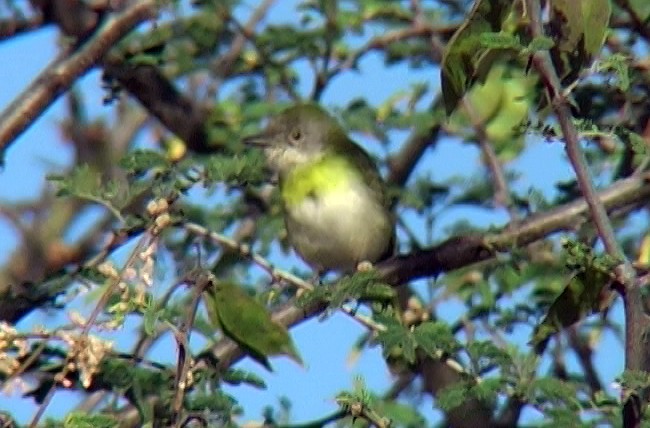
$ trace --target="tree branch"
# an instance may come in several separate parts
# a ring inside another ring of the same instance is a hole
[[[389,171],[387,181],[389,184],[401,187],[406,183],[411,173],[427,148],[432,147],[435,143],[441,127],[439,123],[434,122],[423,130],[414,130],[405,142],[399,152],[393,155],[388,159]],[[442,107],[441,102],[441,97],[437,97],[431,105],[430,110],[432,112]]]
[[[390,284],[403,284],[411,280],[452,271],[469,265],[495,257],[498,252],[510,250],[514,247],[528,245],[559,231],[574,229],[589,219],[589,206],[583,198],[540,214],[530,217],[511,228],[506,226],[501,233],[482,236],[465,236],[451,238],[434,248],[392,258],[375,266],[383,277]],[[597,195],[608,210],[645,203],[650,196],[650,174],[643,177],[634,177],[622,180]],[[425,389],[434,396],[444,388],[458,382],[460,374],[443,361],[425,357],[419,361],[416,367],[426,380]],[[468,401],[463,411],[449,412],[447,415],[450,425],[456,427],[486,426],[476,423],[488,421],[495,426],[499,425],[500,421],[491,421],[492,415],[480,402]],[[288,327],[296,325],[322,312],[327,306],[321,302],[315,302],[305,307],[299,307],[290,302],[274,312],[272,319]],[[222,369],[229,367],[242,359],[245,355],[239,347],[228,338],[220,340],[213,348],[212,352]],[[515,413],[519,414],[520,408],[517,404]],[[472,412],[473,417],[468,417],[468,411]]]
[[[12,142],[64,92],[69,89],[74,82],[96,64],[116,42],[141,22],[153,16],[155,11],[155,0],[143,0],[137,2],[122,12],[108,19],[104,25],[85,43],[75,52],[57,59],[44,70],[0,115],[0,154],[4,152],[8,146]]]
[[[643,299],[636,283],[634,270],[617,241],[613,228],[602,203],[595,191],[592,178],[583,152],[580,147],[578,133],[572,121],[572,116],[568,101],[562,90],[560,81],[554,68],[548,51],[534,53],[532,60],[533,65],[539,73],[546,88],[549,98],[565,139],[565,149],[575,172],[580,189],[589,207],[590,213],[600,237],[608,254],[619,260],[622,264],[616,269],[619,282],[623,285],[626,323],[625,369],[650,371],[650,350],[645,346],[639,346],[640,341],[644,343],[650,332],[650,320],[643,307]],[[623,411],[624,426],[638,426],[641,422],[641,403],[647,402],[650,397],[650,393],[646,390],[641,398],[633,394],[626,401]],[[533,37],[544,36],[540,14],[541,9],[539,0],[526,0],[530,21],[530,29]]]
[[[571,164],[573,166],[580,189],[589,207],[593,220],[607,252],[612,256],[627,265],[624,274],[623,282],[629,282],[633,276],[633,271],[626,261],[626,257],[616,239],[615,234],[604,207],[599,199],[593,184],[593,180],[584,154],[581,149],[577,130],[572,120],[573,118],[567,98],[563,93],[560,80],[554,68],[550,55],[547,51],[535,52],[532,59],[533,64],[539,73],[546,88],[552,107],[560,125],[565,141],[565,148]],[[527,8],[530,19],[530,29],[533,37],[541,37],[545,35],[542,26],[540,14],[540,5],[538,0],[527,0]]]

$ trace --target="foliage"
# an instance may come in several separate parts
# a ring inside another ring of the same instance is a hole
[[[42,191],[31,195],[19,180],[0,187],[2,222],[11,226],[0,271],[0,382],[19,389],[21,407],[31,407],[34,422],[46,426],[293,426],[301,418],[291,411],[322,391],[299,391],[275,357],[295,359],[300,375],[318,365],[306,355],[331,358],[325,350],[351,347],[351,360],[365,354],[357,369],[365,375],[352,378],[336,361],[326,361],[321,380],[343,374],[351,387],[320,398],[332,407],[332,414],[310,413],[311,425],[372,426],[619,426],[631,419],[647,425],[650,399],[647,286],[650,251],[647,204],[650,130],[650,8],[645,0],[455,1],[317,0],[247,2],[235,0],[96,2],[53,0],[49,2],[8,2],[0,10],[0,40],[7,46],[45,25],[55,28],[62,54],[0,117],[0,150],[7,169],[18,168],[26,178],[37,163],[49,173]],[[361,262],[356,272],[305,272],[287,244],[281,201],[262,151],[243,146],[242,139],[259,131],[269,117],[300,101],[320,102],[372,156],[384,177],[397,223],[396,255],[373,265]],[[52,418],[49,412],[64,388],[80,400],[101,398],[95,405]],[[90,64],[102,73],[103,88],[75,84]],[[36,147],[38,161],[23,165],[12,147]],[[351,327],[326,339],[333,314],[341,315]],[[0,426],[30,422],[4,406]],[[261,416],[250,412],[250,396],[268,404]],[[235,364],[249,357],[275,373]],[[291,388],[277,403],[275,388],[278,378]],[[57,132],[39,133],[37,125],[47,121]],[[21,123],[34,129],[17,139]],[[65,102],[44,110],[61,95]]]

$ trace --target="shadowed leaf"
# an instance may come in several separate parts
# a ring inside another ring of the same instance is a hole
[[[604,42],[608,29],[608,25],[611,12],[611,5],[609,0],[556,0],[551,3],[550,32],[556,42],[555,46],[551,51],[555,65],[561,78],[569,81],[575,79],[582,68],[590,63],[591,59],[599,52]]]
[[[302,366],[302,361],[290,337],[286,328],[272,319],[266,308],[234,283],[213,281],[210,289],[206,291],[205,301],[208,312],[213,323],[218,324],[225,335],[237,343],[253,358],[269,370],[272,370],[267,357],[278,355],[286,355]]]
[[[501,32],[504,21],[512,9],[514,2],[501,0],[495,1],[479,0],[475,4],[468,17],[452,37],[448,44],[441,66],[441,86],[447,114],[452,112],[464,94],[475,80],[482,80],[489,70],[495,58],[511,47],[511,43],[505,43],[505,47],[486,47],[485,40],[485,33],[497,33]],[[492,40],[494,36],[488,38]]]
[[[611,301],[612,294],[607,286],[611,280],[612,261],[595,256],[587,248],[586,253],[570,257],[570,263],[575,262],[582,264],[563,291],[551,305],[546,316],[542,322],[535,330],[530,343],[535,347],[535,351],[540,354],[544,351],[550,337],[554,334],[593,313],[602,311],[608,307]]]

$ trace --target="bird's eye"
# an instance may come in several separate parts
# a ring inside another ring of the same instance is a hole
[[[298,128],[296,128],[292,130],[289,136],[290,142],[295,144],[296,143],[297,143],[302,139],[303,135],[300,129]]]

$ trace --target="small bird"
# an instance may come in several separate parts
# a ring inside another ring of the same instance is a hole
[[[263,147],[269,168],[278,174],[280,191],[289,242],[301,257],[319,274],[330,270],[348,272],[354,271],[359,263],[366,261],[374,263],[392,255],[395,239],[395,220],[391,212],[387,189],[374,162],[362,148],[349,138],[339,123],[319,106],[312,104],[300,104],[289,108],[271,119],[267,127],[261,133],[243,139],[245,144]]]

